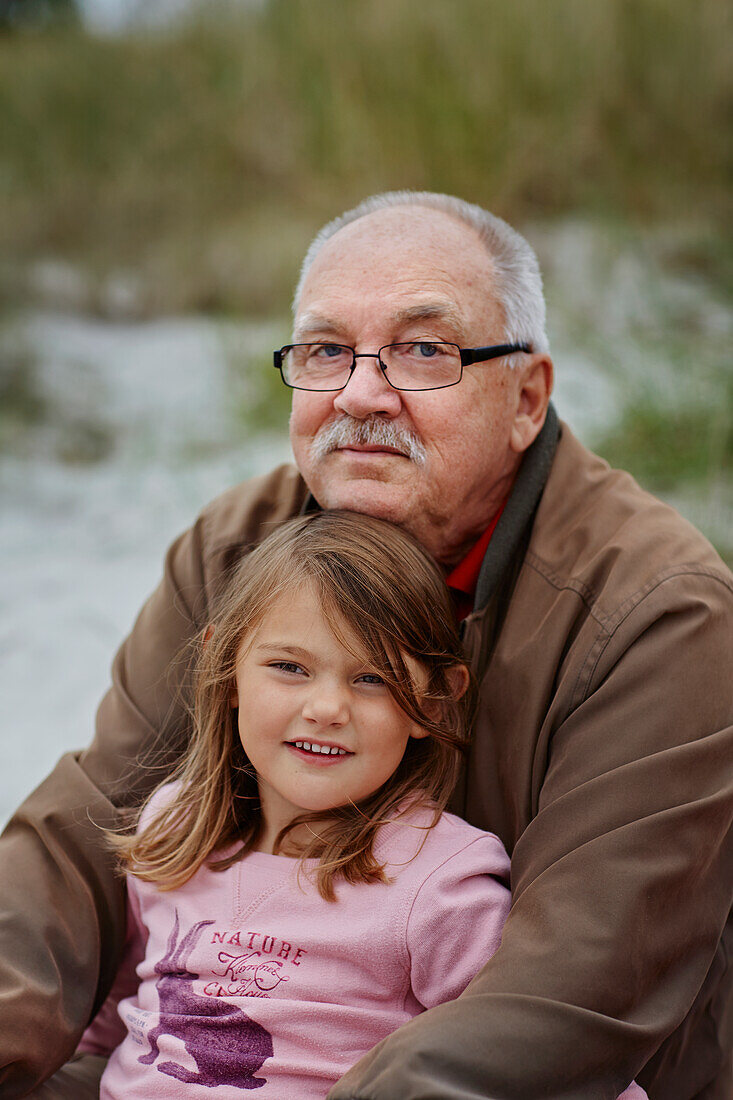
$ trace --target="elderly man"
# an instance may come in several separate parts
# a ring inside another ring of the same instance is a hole
[[[375,197],[325,228],[308,251],[296,297],[293,342],[275,356],[293,396],[290,430],[296,465],[235,488],[213,503],[169,551],[164,577],[114,661],[112,688],[101,704],[96,740],[80,757],[67,757],[17,813],[2,844],[0,1044],[7,1059],[2,1096],[19,1096],[70,1055],[81,1031],[108,991],[124,936],[124,898],[96,830],[146,793],[178,756],[187,726],[176,691],[186,672],[179,653],[207,621],[207,608],[228,568],[276,524],[304,509],[336,506],[381,516],[409,529],[444,566],[464,625],[466,651],[481,687],[474,745],[452,807],[471,822],[499,834],[512,854],[513,903],[501,948],[458,1000],[422,1014],[367,1055],[330,1094],[333,1099],[422,1100],[429,1098],[613,1098],[635,1076],[654,1100],[731,1099],[731,939],[724,933],[730,905],[733,730],[730,666],[733,578],[708,544],[673,512],[584,449],[555,417],[540,277],[533,251],[507,224],[457,199],[425,193],[397,193]],[[140,755],[156,760],[154,769],[139,766]]]

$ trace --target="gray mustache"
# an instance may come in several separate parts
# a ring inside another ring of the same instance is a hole
[[[385,446],[395,448],[418,465],[424,465],[427,460],[427,452],[417,434],[407,428],[395,425],[392,421],[377,417],[371,417],[360,421],[344,414],[319,431],[315,437],[311,447],[311,452],[314,459],[321,459],[331,452],[349,445],[360,445]]]

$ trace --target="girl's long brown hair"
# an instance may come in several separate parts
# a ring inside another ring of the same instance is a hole
[[[388,523],[363,515],[335,511],[314,513],[285,523],[240,562],[198,647],[192,715],[193,731],[189,746],[173,778],[178,781],[174,796],[132,835],[113,834],[110,838],[123,869],[166,890],[182,886],[204,862],[217,871],[227,868],[255,848],[262,826],[256,776],[241,746],[231,699],[238,656],[277,599],[303,585],[316,586],[325,618],[339,640],[352,649],[356,638],[361,657],[384,678],[395,700],[411,719],[430,732],[427,738],[409,740],[402,761],[390,779],[365,800],[321,814],[302,814],[280,832],[274,847],[278,852],[296,825],[318,822],[319,829],[295,853],[304,859],[317,859],[317,885],[323,897],[333,901],[336,876],[351,882],[385,881],[384,870],[372,854],[377,828],[407,806],[421,801],[434,810],[433,825],[444,808],[456,782],[466,742],[473,695],[459,671],[464,661],[448,590],[436,564],[412,538]],[[423,673],[419,686],[411,673],[406,657],[414,658]],[[235,852],[221,854],[235,843]]]

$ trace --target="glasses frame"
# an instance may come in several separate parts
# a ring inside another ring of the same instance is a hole
[[[360,358],[376,358],[383,375],[390,387],[401,392],[422,392],[451,387],[458,384],[462,379],[464,367],[502,357],[518,352],[531,353],[531,345],[527,343],[500,344],[475,348],[462,348],[458,345],[447,341],[412,340],[381,346],[377,353],[356,353],[354,348],[334,342],[310,342],[286,345],[273,352],[274,368],[279,370],[282,381],[286,387],[307,392],[340,392],[348,385],[356,368],[356,360]],[[394,385],[387,373],[388,368],[381,359],[381,354],[385,349],[407,343],[421,343],[419,342],[441,344],[453,347],[459,352],[461,368],[457,381],[440,386],[424,387],[406,387]],[[283,371],[283,358],[293,347],[320,346],[339,347],[351,352],[352,362],[348,377],[343,385],[338,387],[316,388],[293,385],[286,380]]]

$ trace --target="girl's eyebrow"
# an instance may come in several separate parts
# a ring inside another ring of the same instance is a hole
[[[260,652],[287,653],[295,656],[306,657],[310,656],[309,651],[300,647],[283,642],[281,643],[277,641],[258,644],[255,648]]]

